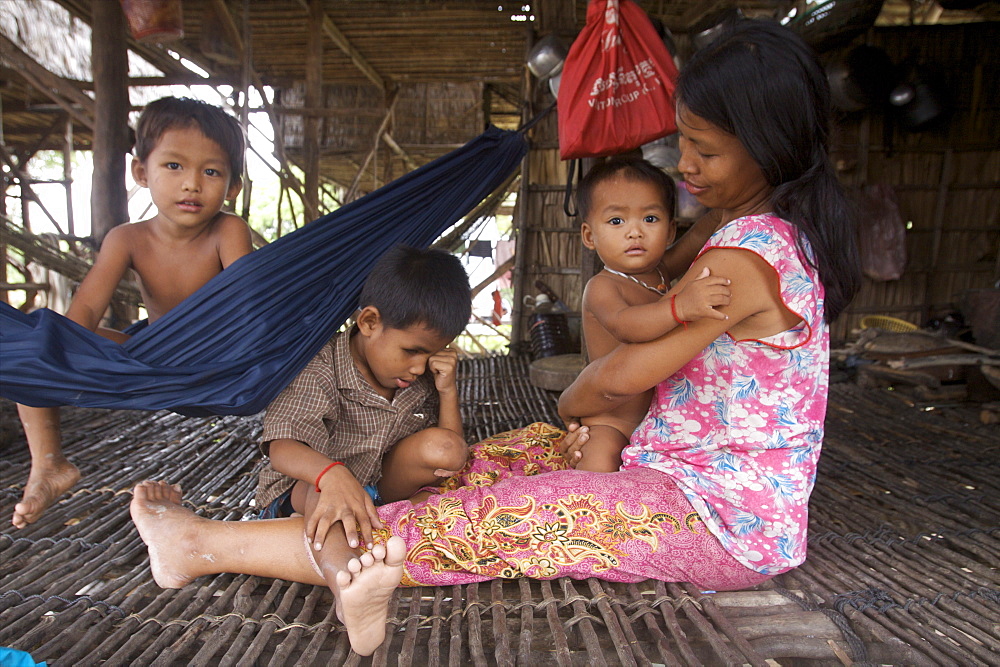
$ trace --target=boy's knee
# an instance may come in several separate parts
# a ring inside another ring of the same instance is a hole
[[[423,433],[424,440],[422,449],[427,466],[434,469],[459,470],[464,466],[468,458],[468,445],[456,432],[447,429],[436,427],[426,429]]]

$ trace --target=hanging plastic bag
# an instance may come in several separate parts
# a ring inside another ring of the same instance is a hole
[[[646,13],[631,0],[591,0],[588,6],[586,25],[571,47],[564,64],[558,91],[558,119],[560,152],[563,159],[611,155],[624,152],[676,131],[673,95],[676,83],[677,69],[664,43]]]
[[[880,281],[898,280],[903,274],[907,260],[905,234],[905,227],[892,186],[881,184],[864,186],[861,194],[859,241],[861,262],[864,275],[873,280]]]

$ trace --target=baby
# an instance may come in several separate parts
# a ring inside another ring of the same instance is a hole
[[[670,264],[676,227],[673,215],[676,195],[675,185],[668,175],[645,160],[634,158],[616,158],[594,166],[581,181],[576,195],[583,245],[597,252],[605,267],[587,283],[583,294],[582,323],[588,360],[592,361],[607,354],[621,343],[639,343],[659,338],[676,327],[704,317],[726,319],[715,307],[729,304],[729,279],[704,273],[678,293],[667,296],[670,276],[664,274],[664,267]],[[621,463],[621,454],[632,432],[646,414],[651,398],[651,390],[608,413],[583,420],[591,432],[583,447],[567,453],[570,465],[578,469],[609,472],[617,470]]]

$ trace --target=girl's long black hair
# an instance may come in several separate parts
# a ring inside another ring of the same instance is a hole
[[[796,34],[774,22],[763,20],[745,20],[735,23],[715,41],[695,53],[682,70],[677,84],[677,104],[738,138],[774,188],[771,199],[774,213],[795,225],[801,237],[807,238],[814,256],[803,254],[817,269],[826,291],[825,316],[829,323],[846,307],[859,287],[861,275],[857,249],[855,215],[836,176],[828,154],[830,95],[826,75],[811,49]]]

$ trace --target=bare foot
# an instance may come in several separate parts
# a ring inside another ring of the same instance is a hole
[[[179,487],[159,481],[145,481],[133,488],[133,499],[130,505],[130,512],[141,538],[148,548],[151,569],[155,583],[164,588],[181,588],[203,573],[196,569],[197,562],[194,535],[195,524],[202,520],[189,510],[180,505],[182,497]]]
[[[15,505],[12,520],[13,525],[20,529],[38,520],[45,510],[79,481],[81,475],[77,467],[61,456],[59,463],[51,463],[45,466],[33,464],[20,502]]]
[[[399,536],[392,536],[384,546],[378,544],[371,551],[349,561],[348,568],[337,573],[334,592],[337,597],[338,615],[346,628],[352,649],[363,657],[372,654],[384,641],[389,602],[402,577],[404,560],[406,551],[405,542]]]

